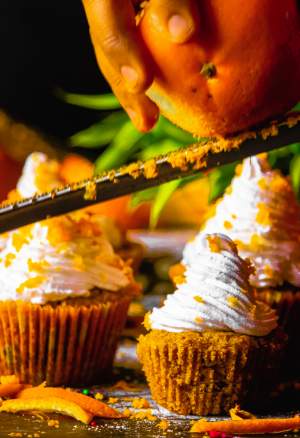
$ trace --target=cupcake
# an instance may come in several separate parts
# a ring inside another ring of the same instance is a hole
[[[253,288],[249,285],[249,277],[253,271],[251,264],[239,256],[236,246],[231,239],[221,234],[202,235],[198,240],[199,250],[187,267],[175,292],[167,297],[162,307],[153,309],[146,319],[147,334],[139,338],[138,354],[148,381],[153,399],[163,407],[180,414],[214,415],[226,412],[237,403],[250,402],[266,394],[273,387],[285,342],[285,338],[277,328],[277,315],[267,304],[256,300]]]
[[[84,209],[83,211],[50,219],[27,226],[5,234],[3,238],[5,242],[0,253],[0,375],[15,374],[24,382],[34,384],[45,381],[50,385],[78,385],[96,383],[110,372],[118,340],[126,320],[128,307],[133,297],[138,294],[139,288],[134,280],[130,266],[116,254],[108,237],[107,231],[97,216]],[[33,154],[27,161],[17,187],[17,194],[23,197],[32,195],[42,187],[47,192],[58,185],[56,162],[48,160],[40,154]]]
[[[28,156],[23,169],[23,172],[18,182],[16,190],[9,193],[9,201],[15,201],[21,198],[31,197],[34,193],[42,193],[50,191],[58,187],[63,186],[77,182],[92,176],[94,171],[93,164],[87,160],[75,155],[68,155],[64,160],[60,162],[54,159],[49,159],[46,154],[39,152],[34,152]],[[115,250],[122,258],[130,263],[136,273],[143,258],[143,246],[126,238],[126,230],[117,225],[116,219],[116,212],[110,211],[110,216],[99,213],[99,204],[85,208],[85,211],[92,215],[97,221],[101,227],[102,231],[110,242]],[[0,251],[1,249],[1,236],[0,238]]]
[[[255,268],[250,277],[250,283],[255,286],[259,294],[259,299],[264,300],[277,310],[279,317],[279,324],[283,326],[289,336],[289,350],[287,366],[292,373],[296,372],[300,378],[300,348],[297,335],[299,329],[300,303],[300,208],[289,179],[281,174],[280,170],[271,170],[265,154],[244,160],[226,193],[216,205],[214,215],[207,221],[195,240],[186,245],[183,257],[183,265],[188,266],[197,252],[201,250],[202,234],[214,232],[226,233],[237,245],[241,256],[250,258]],[[173,276],[178,274],[178,269],[173,269]]]

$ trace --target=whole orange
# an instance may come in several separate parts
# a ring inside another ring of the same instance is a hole
[[[147,94],[160,108],[162,113],[177,125],[199,136],[218,135],[228,135],[248,128],[285,112],[300,100],[300,11],[295,0],[195,0],[194,13],[196,24],[196,33],[189,42],[182,44],[172,43],[155,24],[155,18],[150,0],[146,5],[140,24],[141,34],[155,62],[155,79]]]

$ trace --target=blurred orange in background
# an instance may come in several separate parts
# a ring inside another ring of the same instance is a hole
[[[98,204],[88,208],[94,212],[111,218],[124,230],[132,228],[143,228],[148,226],[149,221],[150,203],[145,203],[133,208],[130,205],[131,196],[128,195]],[[60,174],[63,180],[67,183],[77,182],[92,177],[94,172],[94,166],[90,161],[83,157],[75,154],[68,154],[63,160],[61,164]]]
[[[207,178],[202,178],[186,185],[175,192],[168,201],[163,210],[159,220],[159,226],[164,228],[180,226],[199,227],[208,213],[209,207],[209,194],[210,190],[209,183]],[[131,196],[127,195],[89,207],[94,212],[112,218],[123,230],[141,228],[148,228],[151,206],[151,202],[144,202],[135,207],[131,207]],[[92,177],[94,170],[94,166],[90,161],[83,157],[75,154],[69,154],[63,160],[61,165],[60,174],[63,180],[67,183],[77,182]]]

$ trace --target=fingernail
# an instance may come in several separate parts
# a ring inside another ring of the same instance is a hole
[[[126,111],[131,120],[135,122],[135,124],[138,118],[136,111],[134,111],[134,110],[130,108],[126,108]]]
[[[121,67],[121,73],[123,77],[130,87],[135,87],[138,81],[138,75],[135,69],[130,66],[125,65]]]
[[[172,38],[177,42],[181,42],[185,41],[188,36],[190,35],[191,31],[191,29],[188,23],[185,18],[180,15],[175,14],[171,17],[168,22],[168,26],[169,32]]]
[[[131,120],[134,125],[139,131],[143,131],[143,121],[140,115],[136,111],[131,108],[126,108],[126,111]]]

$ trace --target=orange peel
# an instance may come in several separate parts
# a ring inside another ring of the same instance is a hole
[[[7,400],[3,402],[0,408],[0,412],[8,412],[12,413],[30,411],[40,411],[50,413],[59,413],[68,416],[72,417],[77,420],[85,424],[89,424],[93,417],[93,414],[84,410],[84,409],[72,401],[68,400],[64,400],[60,398],[56,397],[49,397],[45,398],[19,399]]]
[[[279,433],[294,430],[298,430],[300,427],[300,417],[298,416],[287,418],[273,418],[257,419],[259,418],[251,419],[235,420],[213,421],[207,421],[202,419],[194,423],[190,431],[193,433],[204,433],[213,431],[222,433],[235,435],[236,434],[256,434]]]
[[[19,383],[2,383],[4,384],[0,384],[0,397],[10,397],[15,395],[21,391],[23,389],[24,385]]]
[[[25,389],[21,391],[18,395],[18,399],[41,399],[51,397],[55,397],[63,400],[67,400],[75,403],[83,409],[91,413],[95,416],[107,418],[122,418],[123,416],[121,413],[101,401],[96,399],[77,392],[61,388],[47,387],[43,387],[39,386]]]
[[[249,419],[253,419],[257,418],[255,415],[247,411],[243,410],[241,410],[239,405],[237,405],[235,406],[229,410],[229,414],[232,420],[240,420]]]
[[[0,384],[15,383],[20,383],[19,377],[13,374],[14,375],[4,375],[0,376]]]

